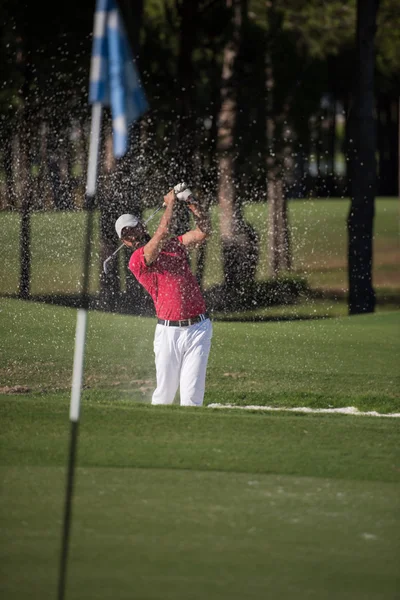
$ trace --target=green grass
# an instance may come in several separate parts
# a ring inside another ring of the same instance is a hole
[[[383,313],[326,320],[270,323],[214,322],[214,338],[210,357],[205,401],[247,404],[269,404],[280,406],[308,405],[318,407],[353,405],[361,409],[389,412],[400,408],[398,362],[400,354],[400,312]],[[76,310],[14,300],[0,300],[1,380],[7,386],[27,386],[33,392],[69,390],[74,347]],[[89,318],[85,375],[85,384],[88,391],[107,390],[136,401],[149,401],[155,382],[153,349],[154,319],[97,312],[91,312]]]
[[[275,598],[372,600],[395,599],[398,588],[398,484],[382,482],[360,482],[323,478],[184,470],[82,467],[77,474],[66,598],[81,600],[92,598],[101,600],[124,599],[209,600]],[[7,468],[4,480],[7,491],[2,505],[12,506],[2,533],[3,546],[0,588],[3,600],[56,597],[64,480],[63,467],[25,468]]]
[[[346,223],[349,201],[345,199],[326,200],[294,200],[289,202],[289,212],[295,273],[306,277],[312,287],[343,291],[347,289],[346,261],[346,246],[347,240]],[[84,230],[84,215],[80,213],[39,212],[32,215],[31,223],[32,237],[32,294],[65,293],[77,293],[81,282]],[[399,203],[397,199],[380,198],[376,202],[376,214],[374,232],[374,282],[379,298],[400,291]],[[0,247],[2,258],[0,265],[0,293],[16,293],[18,288],[19,270],[19,214],[1,213],[0,218]],[[264,280],[267,276],[267,204],[252,204],[245,207],[246,218],[254,225],[261,237],[261,254],[257,277]],[[219,218],[218,207],[213,207],[213,218],[215,234],[208,245],[205,281],[206,288],[220,282],[222,277],[218,223]],[[99,256],[98,231],[96,226],[92,266],[91,291],[96,292],[98,288],[101,263]],[[157,219],[150,223],[151,231],[156,227]]]
[[[356,480],[400,482],[400,474],[394,461],[400,458],[397,437],[399,430],[398,419],[379,419],[371,417],[345,417],[337,415],[324,418],[318,415],[305,416],[300,414],[288,416],[281,412],[270,415],[206,408],[186,410],[178,406],[168,407],[156,407],[108,398],[103,394],[92,394],[85,395],[82,406],[79,463],[81,467],[88,467],[201,470],[261,474],[278,474]],[[69,399],[67,394],[50,394],[46,397],[2,397],[1,407],[2,423],[1,447],[2,451],[2,464],[11,467],[64,467],[69,433],[68,422]]]
[[[207,408],[153,407],[148,404],[154,383],[152,344],[154,319],[90,312],[86,350],[85,386],[82,396],[66,599],[217,600],[306,599],[393,600],[398,590],[400,482],[399,419],[350,416],[261,413]],[[0,512],[0,592],[2,600],[56,598],[69,442],[69,402],[76,310],[30,302],[0,300],[1,371],[0,418],[0,480],[2,501]],[[400,312],[357,317],[290,323],[215,323],[205,402],[267,403],[276,406],[341,406],[350,404],[383,412],[400,411],[398,368]],[[26,386],[26,393],[6,393],[5,386]]]
[[[398,585],[399,467],[397,420],[353,417],[290,416],[222,413],[207,409],[156,408],[137,404],[86,399],[82,408],[67,585],[67,598],[123,598],[212,599],[307,598],[394,599]],[[51,597],[56,594],[68,444],[68,398],[50,395],[42,399],[22,398],[2,401],[1,481],[2,485],[0,594],[4,600]]]
[[[84,239],[86,223],[85,216],[82,212],[36,212],[31,215],[31,293],[35,295],[53,293],[60,294],[79,293],[82,282],[82,264],[84,249]],[[0,268],[1,293],[14,293],[18,291],[20,267],[19,258],[19,228],[20,218],[17,213],[0,213],[0,245],[3,257]],[[100,266],[98,235],[98,220],[95,219],[96,225],[93,238],[93,251],[91,267],[91,292],[97,292]]]

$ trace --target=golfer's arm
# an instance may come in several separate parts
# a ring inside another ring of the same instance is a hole
[[[169,236],[169,232],[174,208],[174,200],[167,205],[158,227],[151,239],[144,247],[144,258],[147,265],[149,265],[156,260],[162,248]]]
[[[196,227],[182,236],[182,243],[187,247],[197,246],[204,242],[211,233],[211,222],[209,214],[204,208],[197,204],[188,204],[189,208],[194,216]]]

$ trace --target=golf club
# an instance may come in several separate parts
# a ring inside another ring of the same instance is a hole
[[[103,270],[106,275],[109,261],[124,247],[124,244],[121,244],[117,249],[117,250],[112,253],[103,263]],[[156,209],[150,216],[145,222],[144,220],[144,224],[147,224],[161,209],[165,207],[164,203]]]

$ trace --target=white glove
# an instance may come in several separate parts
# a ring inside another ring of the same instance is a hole
[[[182,182],[174,186],[174,191],[178,199],[178,200],[183,201],[189,204],[196,204],[196,201],[192,193],[192,192],[185,182]]]

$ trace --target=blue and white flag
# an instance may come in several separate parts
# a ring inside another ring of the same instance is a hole
[[[148,108],[146,97],[136,67],[120,13],[115,0],[97,0],[94,24],[93,43],[90,77],[89,101],[92,104],[97,102],[111,107],[112,119],[114,156],[118,158],[123,156],[128,148],[129,126],[143,114]]]

